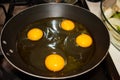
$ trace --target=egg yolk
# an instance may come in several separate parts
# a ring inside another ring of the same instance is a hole
[[[77,45],[81,46],[82,47],[89,47],[93,42],[92,38],[90,38],[92,37],[86,34],[79,34],[81,35],[77,36],[76,41]]]
[[[61,24],[61,28],[64,30],[69,31],[74,29],[75,25],[71,20],[63,20]]]
[[[34,41],[36,41],[42,38],[43,34],[42,30],[38,28],[34,28],[30,30],[29,30],[27,34],[28,39]]]
[[[47,69],[54,72],[62,70],[64,68],[65,62],[62,56],[61,56],[57,54],[51,54],[47,56],[45,60],[45,65]]]

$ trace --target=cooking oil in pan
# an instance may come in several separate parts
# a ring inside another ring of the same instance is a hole
[[[53,76],[57,75],[58,76],[68,75],[76,73],[82,69],[82,67],[88,63],[93,55],[95,49],[94,40],[91,46],[84,48],[77,45],[75,40],[77,36],[84,33],[90,35],[89,31],[81,24],[75,21],[71,20],[69,21],[72,21],[74,25],[74,28],[70,29],[71,30],[66,30],[61,27],[61,23],[65,20],[69,20],[70,19],[62,18],[45,18],[47,19],[42,19],[34,22],[30,24],[29,24],[22,29],[20,33],[18,33],[18,37],[17,46],[19,54],[24,62],[28,65],[31,70],[36,70],[38,74],[42,75]],[[57,54],[61,56],[62,56],[65,61],[65,64],[63,69],[57,72],[53,72],[48,70],[45,65],[45,58],[51,54]],[[36,41],[29,40],[27,36],[28,31],[34,28],[37,28],[42,30],[43,31],[43,35],[42,38]],[[51,74],[46,74],[46,73],[50,73]]]

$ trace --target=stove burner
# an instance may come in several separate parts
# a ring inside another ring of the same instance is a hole
[[[74,4],[78,1],[76,0],[42,0],[49,3],[51,2],[62,3],[64,3]]]

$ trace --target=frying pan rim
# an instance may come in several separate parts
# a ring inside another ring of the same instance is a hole
[[[97,17],[96,15],[92,13],[88,10],[84,8],[74,5],[65,3],[43,3],[45,4],[40,4],[32,6],[23,10],[23,11],[12,17],[8,20],[1,31],[0,42],[1,40],[0,44],[2,53],[7,61],[15,68],[20,71],[28,75],[33,76],[38,78],[51,79],[63,79],[70,78],[74,77],[79,76],[90,71],[96,67],[103,61],[106,56],[107,56],[110,45],[110,41],[109,42],[107,51],[106,52],[104,56],[105,57],[101,57],[103,58],[99,61],[98,62],[97,64],[92,67],[91,67],[88,69],[84,71],[83,72],[68,76],[62,77],[46,77],[37,75],[24,70],[18,67],[12,62],[8,59],[3,50],[2,45],[3,44],[2,41],[2,34],[8,23],[14,18],[18,15],[27,10],[41,5],[55,5],[53,4],[57,5],[55,4],[67,5],[76,7],[84,10],[90,13],[92,14],[90,15],[93,15]],[[110,39],[108,34],[109,41]],[[107,28],[106,30],[108,31]]]

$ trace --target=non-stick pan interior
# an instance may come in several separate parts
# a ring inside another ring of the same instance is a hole
[[[7,22],[7,23],[2,31],[1,40],[2,51],[7,60],[15,67],[23,72],[24,72],[31,75],[38,77],[48,77],[50,78],[51,76],[49,75],[50,73],[43,74],[42,71],[38,71],[38,70],[30,66],[24,62],[20,56],[17,51],[16,42],[18,38],[18,34],[25,26],[38,20],[45,19],[45,18],[49,18],[64,17],[64,18],[73,20],[78,22],[79,23],[83,24],[90,33],[94,40],[95,47],[94,54],[88,63],[76,72],[72,71],[70,72],[72,73],[64,74],[59,73],[55,73],[53,74],[55,75],[51,77],[59,77],[58,78],[62,77],[64,78],[68,76],[71,77],[83,74],[84,73],[89,71],[98,65],[105,57],[107,53],[109,46],[109,37],[108,32],[103,23],[94,15],[88,11],[82,8],[67,4],[57,3],[54,3],[50,4],[44,4],[35,6],[28,9],[24,11],[17,15]]]

